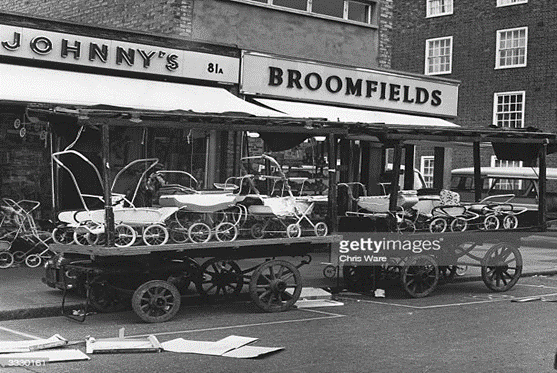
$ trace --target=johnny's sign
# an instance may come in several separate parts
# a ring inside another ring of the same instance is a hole
[[[287,59],[251,52],[244,52],[242,63],[241,92],[245,94],[319,102],[412,113],[422,113],[435,116],[452,117],[457,116],[458,90],[458,83],[368,69],[353,68],[322,64],[312,62]]]
[[[88,37],[14,26],[0,25],[0,56],[7,56],[26,59],[42,60],[59,63],[126,71],[223,82],[228,83],[238,83],[239,67],[239,59],[231,57],[176,49],[165,48],[157,46]]]

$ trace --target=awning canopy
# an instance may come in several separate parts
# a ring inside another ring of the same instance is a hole
[[[64,105],[87,106],[103,105],[138,110],[147,110],[166,111],[181,110],[199,113],[213,113],[220,114],[232,112],[237,113],[243,113],[256,116],[278,117],[286,116],[279,112],[267,109],[238,98],[223,88],[209,87],[185,84],[146,80],[75,72],[6,64],[0,64],[0,100],[12,102],[39,103]]]
[[[458,125],[439,118],[397,113],[349,108],[307,103],[286,101],[280,100],[256,98],[255,101],[294,117],[321,117],[334,122],[354,122],[375,124],[398,125],[426,126],[449,127],[459,127]]]

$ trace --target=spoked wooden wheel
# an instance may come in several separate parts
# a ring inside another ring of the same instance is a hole
[[[227,222],[219,223],[215,229],[215,235],[218,241],[223,242],[230,242],[235,240],[238,236],[238,228],[233,223]]]
[[[481,276],[486,286],[493,291],[500,292],[506,291],[513,287],[521,276],[523,263],[519,249],[513,245],[508,243],[499,243],[490,248],[485,255],[482,261]]]
[[[241,270],[237,263],[231,260],[224,260],[213,258],[202,264],[201,269],[201,281],[197,284],[199,293],[206,296],[219,296],[226,297],[239,294],[241,292],[244,282],[244,278]]]
[[[141,285],[134,293],[132,299],[132,306],[135,313],[144,321],[151,323],[165,322],[174,317],[180,308],[181,300],[179,291],[175,286],[166,281],[158,280],[152,280]]]
[[[64,227],[58,227],[53,230],[52,235],[53,241],[58,244],[71,244],[74,239],[73,233],[73,229],[72,228]]]
[[[434,258],[427,255],[417,255],[409,258],[405,263],[401,273],[401,279],[404,290],[411,296],[415,298],[419,298],[427,296],[434,290],[438,283],[439,279],[439,268]]]
[[[299,297],[302,289],[301,276],[300,272],[295,266],[288,262],[283,260],[271,260],[257,267],[253,273],[250,282],[249,289],[251,298],[258,307],[267,312],[280,312],[288,310],[295,304]]]
[[[208,242],[211,238],[211,229],[208,225],[204,223],[199,222],[191,225],[188,231],[189,238],[192,242],[201,243]]]
[[[14,261],[14,257],[13,256],[10,252],[6,251],[1,251],[0,254],[0,268],[4,269],[7,268],[8,268],[13,265]]]
[[[135,231],[131,226],[124,224],[120,224],[115,227],[115,236],[114,238],[115,242],[115,246],[120,247],[128,247],[132,245],[135,241],[137,237],[137,233]]]
[[[104,313],[116,312],[121,311],[129,307],[129,296],[127,299],[117,292],[118,291],[106,283],[102,282],[96,282],[91,285],[89,297],[90,303],[96,311]]]
[[[451,231],[454,232],[464,232],[468,228],[468,224],[466,220],[464,218],[458,217],[451,222],[450,227]]]
[[[515,229],[518,227],[519,223],[517,216],[513,214],[509,214],[505,216],[503,220],[503,228],[508,230]]]
[[[144,229],[142,238],[145,244],[149,246],[162,245],[166,244],[169,238],[169,234],[167,229],[163,226],[158,224],[154,224],[149,226]]]
[[[429,229],[431,233],[442,233],[446,231],[447,227],[447,221],[443,218],[441,217],[437,217],[431,221],[429,225]]]

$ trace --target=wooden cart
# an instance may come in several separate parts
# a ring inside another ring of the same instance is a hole
[[[63,296],[62,307],[64,315],[83,321],[90,305],[99,311],[110,312],[125,308],[131,303],[133,310],[142,320],[153,323],[167,321],[174,317],[180,308],[181,298],[180,290],[194,283],[198,292],[204,295],[228,296],[240,293],[244,285],[248,285],[251,298],[258,307],[267,312],[277,312],[289,310],[299,298],[302,288],[302,278],[298,268],[311,262],[311,253],[340,241],[340,236],[315,237],[238,240],[233,242],[219,242],[172,244],[157,246],[136,246],[124,248],[96,246],[63,245],[53,244],[51,250],[58,253],[78,254],[85,259],[62,265],[61,271],[78,277],[85,288],[86,298],[83,308],[78,317],[71,315],[65,307],[66,290]],[[265,259],[262,263],[242,270],[236,261],[251,258]],[[299,263],[295,264],[277,257],[299,257]],[[210,258],[200,265],[195,259]]]

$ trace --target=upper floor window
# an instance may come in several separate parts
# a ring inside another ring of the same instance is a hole
[[[496,68],[505,68],[522,67],[526,66],[527,60],[527,47],[528,27],[521,27],[523,28],[518,28],[502,30],[497,31]]]
[[[453,14],[453,0],[427,0],[426,7],[426,17],[432,17],[446,15]]]
[[[503,6],[507,6],[511,5],[527,3],[529,1],[527,0],[497,0],[497,5],[498,7]]]
[[[512,128],[522,128],[524,125],[525,91],[513,92],[495,93],[494,102],[494,115],[493,122],[496,126]]]
[[[329,18],[335,18],[367,24],[376,24],[377,22],[378,0],[231,0],[244,3],[259,4],[265,6],[298,12],[302,12],[324,17]]]
[[[427,75],[446,74],[451,73],[452,67],[452,36],[450,37],[446,37],[426,40],[426,47],[425,74]]]

